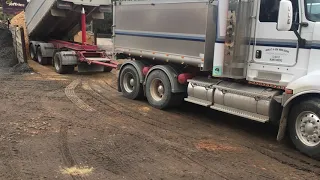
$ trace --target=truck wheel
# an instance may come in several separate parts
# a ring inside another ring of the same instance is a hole
[[[55,68],[55,71],[60,74],[68,74],[73,72],[74,71],[74,67],[73,65],[65,66],[67,65],[62,65],[62,58],[61,60],[59,52],[56,52],[54,55],[53,60],[53,64]]]
[[[148,100],[149,103],[154,107],[159,109],[163,109],[174,106],[178,105],[182,102],[184,95],[185,94],[175,94],[171,92],[171,85],[170,81],[168,77],[163,71],[159,70],[155,70],[148,76],[146,84],[146,96]]]
[[[143,87],[141,83],[140,84],[140,79],[137,71],[132,65],[128,65],[124,67],[120,73],[120,87],[124,97],[131,99],[137,99],[143,96]]]
[[[289,118],[289,128],[291,140],[298,150],[307,155],[319,159],[320,157],[320,101],[319,97],[314,99],[309,99],[295,104],[291,110]]]
[[[36,57],[36,53],[34,52],[36,52],[32,44],[29,44],[29,48],[30,56],[32,60],[37,61]]]
[[[41,48],[39,45],[37,48],[37,52],[36,50],[37,54],[37,60],[39,64],[43,65],[47,65],[48,63],[48,58],[44,57],[43,57],[42,53]]]

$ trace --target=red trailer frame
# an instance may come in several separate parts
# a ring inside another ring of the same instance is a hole
[[[118,68],[118,63],[110,58],[104,50],[100,50],[97,45],[90,45],[86,43],[86,16],[84,8],[82,8],[81,17],[81,24],[82,40],[82,44],[78,43],[59,40],[50,40],[49,43],[52,43],[56,49],[64,49],[71,50],[75,51],[77,55],[80,62],[86,62],[89,64],[95,64],[113,68]],[[105,61],[106,62],[101,62],[101,61]],[[96,60],[99,59],[100,61]]]

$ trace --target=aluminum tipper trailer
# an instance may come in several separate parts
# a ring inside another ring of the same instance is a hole
[[[74,71],[75,66],[78,66],[78,71],[83,72],[110,71],[117,66],[112,62],[107,53],[96,46],[87,44],[86,39],[86,23],[90,22],[93,19],[104,19],[104,13],[110,9],[111,5],[111,0],[41,0],[43,1],[33,0],[27,5],[25,12],[27,29],[30,41],[29,47],[31,58],[44,65],[52,62],[55,68],[58,73],[70,73]],[[81,30],[82,32],[82,43],[77,43],[73,42],[73,36]]]
[[[320,158],[320,60],[320,0],[253,0],[186,0],[182,1],[168,0],[164,1],[145,1],[117,2],[114,7],[114,51],[118,57],[129,59],[121,66],[118,82],[119,91],[127,98],[136,99],[145,95],[149,103],[154,107],[161,109],[179,105],[183,100],[195,104],[263,123],[273,123],[279,127],[277,140],[282,140],[287,128],[290,133],[291,140],[300,151],[312,157]]]

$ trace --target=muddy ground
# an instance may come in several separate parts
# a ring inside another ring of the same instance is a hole
[[[183,104],[180,108],[163,111],[151,108],[145,101],[133,101],[125,99],[116,91],[116,83],[115,72],[90,75],[79,75],[75,74],[64,76],[55,74],[50,66],[44,67],[30,61],[30,65],[37,73],[18,74],[14,73],[1,73],[0,80],[0,180],[35,179],[154,179],[275,179],[319,179],[320,171],[320,162],[309,158],[296,151],[287,139],[281,144],[275,141],[277,129],[271,126],[250,121],[190,104]],[[75,166],[76,172],[68,169]]]
[[[86,179],[90,180],[107,179],[151,179],[155,180],[170,179],[176,180],[181,179],[218,179],[320,179],[320,162],[309,158],[297,152],[288,139],[281,143],[276,142],[277,128],[269,125],[261,124],[187,103],[178,108],[167,111],[158,110],[149,106],[145,100],[133,101],[124,98],[116,91],[116,72],[90,75],[57,75],[50,66],[41,66],[31,60],[29,63],[35,72],[21,73],[13,72],[5,68],[0,68],[0,180],[59,179]]]

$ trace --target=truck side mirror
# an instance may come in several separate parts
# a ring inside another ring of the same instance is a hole
[[[291,29],[293,21],[293,9],[292,2],[289,0],[282,0],[280,1],[279,12],[277,24],[277,30],[282,31],[289,31]]]

